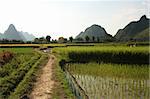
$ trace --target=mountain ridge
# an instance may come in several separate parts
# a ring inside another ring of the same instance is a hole
[[[0,33],[0,39],[14,40],[28,41],[33,41],[35,38],[35,36],[26,32],[22,32],[18,31],[17,30],[13,24],[10,24],[8,28],[4,33],[5,34]]]
[[[116,41],[129,41],[135,39],[136,40],[134,37],[146,29],[150,27],[149,25],[150,21],[150,19],[149,19],[144,15],[140,18],[141,19],[137,21],[133,21],[131,22],[122,29],[119,29],[117,33],[116,33],[114,37],[118,40]]]
[[[100,41],[101,42],[105,41],[109,39],[110,39],[114,38],[109,34],[108,34],[104,28],[99,25],[95,24],[93,24],[93,25],[87,28],[86,28],[84,32],[80,32],[76,37],[75,39],[81,39],[85,40],[86,36],[88,36],[91,42],[92,41],[94,36],[95,41]]]

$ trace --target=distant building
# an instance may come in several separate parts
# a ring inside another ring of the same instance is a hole
[[[58,42],[61,43],[66,43],[67,42],[67,38],[61,37],[59,37]]]

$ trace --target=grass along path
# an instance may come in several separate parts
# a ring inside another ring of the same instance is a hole
[[[55,60],[54,56],[50,55],[50,58],[47,64],[42,68],[41,73],[37,79],[37,82],[36,82],[32,92],[31,91],[30,98],[33,99],[51,99],[52,95],[51,97],[53,87],[54,85],[54,80],[52,80],[52,75],[53,71],[52,73],[52,68],[55,62]]]

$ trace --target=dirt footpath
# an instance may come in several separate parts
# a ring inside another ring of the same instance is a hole
[[[52,87],[53,89],[54,84],[54,80],[52,80],[52,69],[54,65],[55,61],[55,57],[51,55],[49,60],[47,64],[42,68],[41,75],[40,75],[38,79],[37,77],[37,82],[36,82],[32,92],[31,91],[30,99],[51,99]]]

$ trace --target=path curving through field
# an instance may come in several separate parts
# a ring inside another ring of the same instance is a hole
[[[37,79],[37,82],[36,82],[34,87],[33,90],[30,95],[30,99],[51,99],[52,89],[54,85],[54,80],[52,80],[52,69],[54,65],[55,61],[55,57],[51,55],[50,54],[50,58],[48,62],[42,69],[41,73]]]

